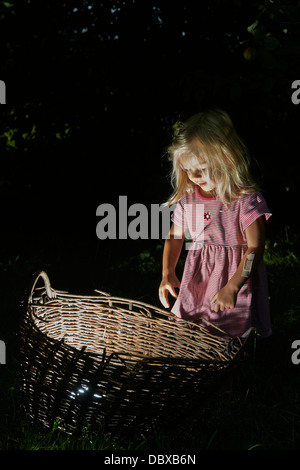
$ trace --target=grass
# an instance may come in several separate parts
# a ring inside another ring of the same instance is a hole
[[[67,241],[58,248],[53,240],[45,247],[33,241],[31,246],[24,242],[18,253],[14,252],[14,241],[6,246],[1,269],[1,281],[5,291],[2,307],[0,338],[7,345],[7,365],[0,365],[0,450],[132,450],[182,452],[201,450],[294,450],[300,448],[300,367],[291,362],[291,344],[296,339],[300,339],[299,265],[298,250],[300,237],[290,235],[286,229],[283,235],[267,243],[265,258],[269,280],[273,333],[272,338],[263,343],[258,342],[255,359],[240,369],[236,375],[233,388],[218,394],[206,403],[193,410],[185,422],[178,422],[175,428],[170,429],[162,423],[158,424],[145,435],[130,436],[126,441],[117,441],[100,430],[95,434],[86,427],[75,437],[60,431],[57,421],[50,432],[44,432],[36,425],[32,425],[23,414],[19,389],[19,372],[17,332],[20,315],[17,303],[23,298],[26,284],[36,269],[44,268],[54,280],[55,287],[72,291],[89,292],[94,288],[110,291],[116,295],[137,298],[157,305],[157,287],[160,281],[161,246],[159,242],[147,247],[137,241],[131,251],[119,244],[119,251],[110,247],[88,244],[79,239],[73,247],[66,249]]]

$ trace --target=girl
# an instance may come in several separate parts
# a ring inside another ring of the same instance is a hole
[[[228,114],[221,110],[210,110],[191,117],[187,122],[178,124],[172,144],[169,149],[173,163],[172,182],[175,190],[168,202],[169,205],[176,204],[172,217],[172,224],[169,237],[164,243],[162,279],[159,289],[160,300],[165,308],[169,307],[168,292],[176,299],[172,312],[182,319],[195,322],[220,334],[218,327],[233,337],[240,336],[251,326],[256,328],[261,337],[269,337],[271,333],[266,273],[263,258],[265,239],[264,219],[268,220],[271,214],[262,195],[258,191],[249,173],[249,159],[246,148],[236,132]],[[191,239],[181,282],[174,273],[187,233]],[[178,297],[175,289],[180,288]]]

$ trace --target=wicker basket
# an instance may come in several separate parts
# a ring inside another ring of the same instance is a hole
[[[67,432],[73,432],[86,425],[116,434],[132,429],[146,431],[156,420],[174,417],[196,403],[200,396],[208,392],[231,366],[244,357],[255,336],[255,330],[251,330],[245,338],[228,339],[209,333],[202,327],[183,321],[171,321],[174,317],[169,312],[142,302],[114,297],[100,291],[91,296],[74,295],[53,289],[45,272],[41,271],[35,275],[31,286],[21,327],[21,376],[25,410],[33,421],[37,421],[48,428],[58,421]],[[38,280],[43,280],[42,286],[37,288]]]

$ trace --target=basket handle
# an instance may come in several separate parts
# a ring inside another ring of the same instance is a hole
[[[55,292],[51,289],[51,285],[48,276],[45,271],[41,270],[34,274],[30,290],[29,298],[28,299],[29,303],[32,303],[32,297],[36,284],[40,277],[42,277],[44,281],[47,295],[50,299],[55,298]]]

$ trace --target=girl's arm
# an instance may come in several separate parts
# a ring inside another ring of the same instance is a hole
[[[237,270],[233,276],[228,282],[220,291],[216,293],[212,300],[214,304],[214,310],[215,312],[230,308],[234,308],[236,303],[237,296],[240,289],[256,269],[263,256],[265,245],[265,229],[263,217],[261,216],[252,223],[245,231],[248,247],[239,265]]]
[[[175,273],[175,269],[182,249],[183,242],[185,237],[185,233],[183,228],[176,225],[172,224],[170,231],[169,236],[165,241],[163,254],[162,271],[162,279],[161,283],[159,287],[159,298],[164,307],[167,308],[169,307],[168,292],[175,298],[177,298],[177,294],[174,288],[180,288],[180,282],[177,277]]]

